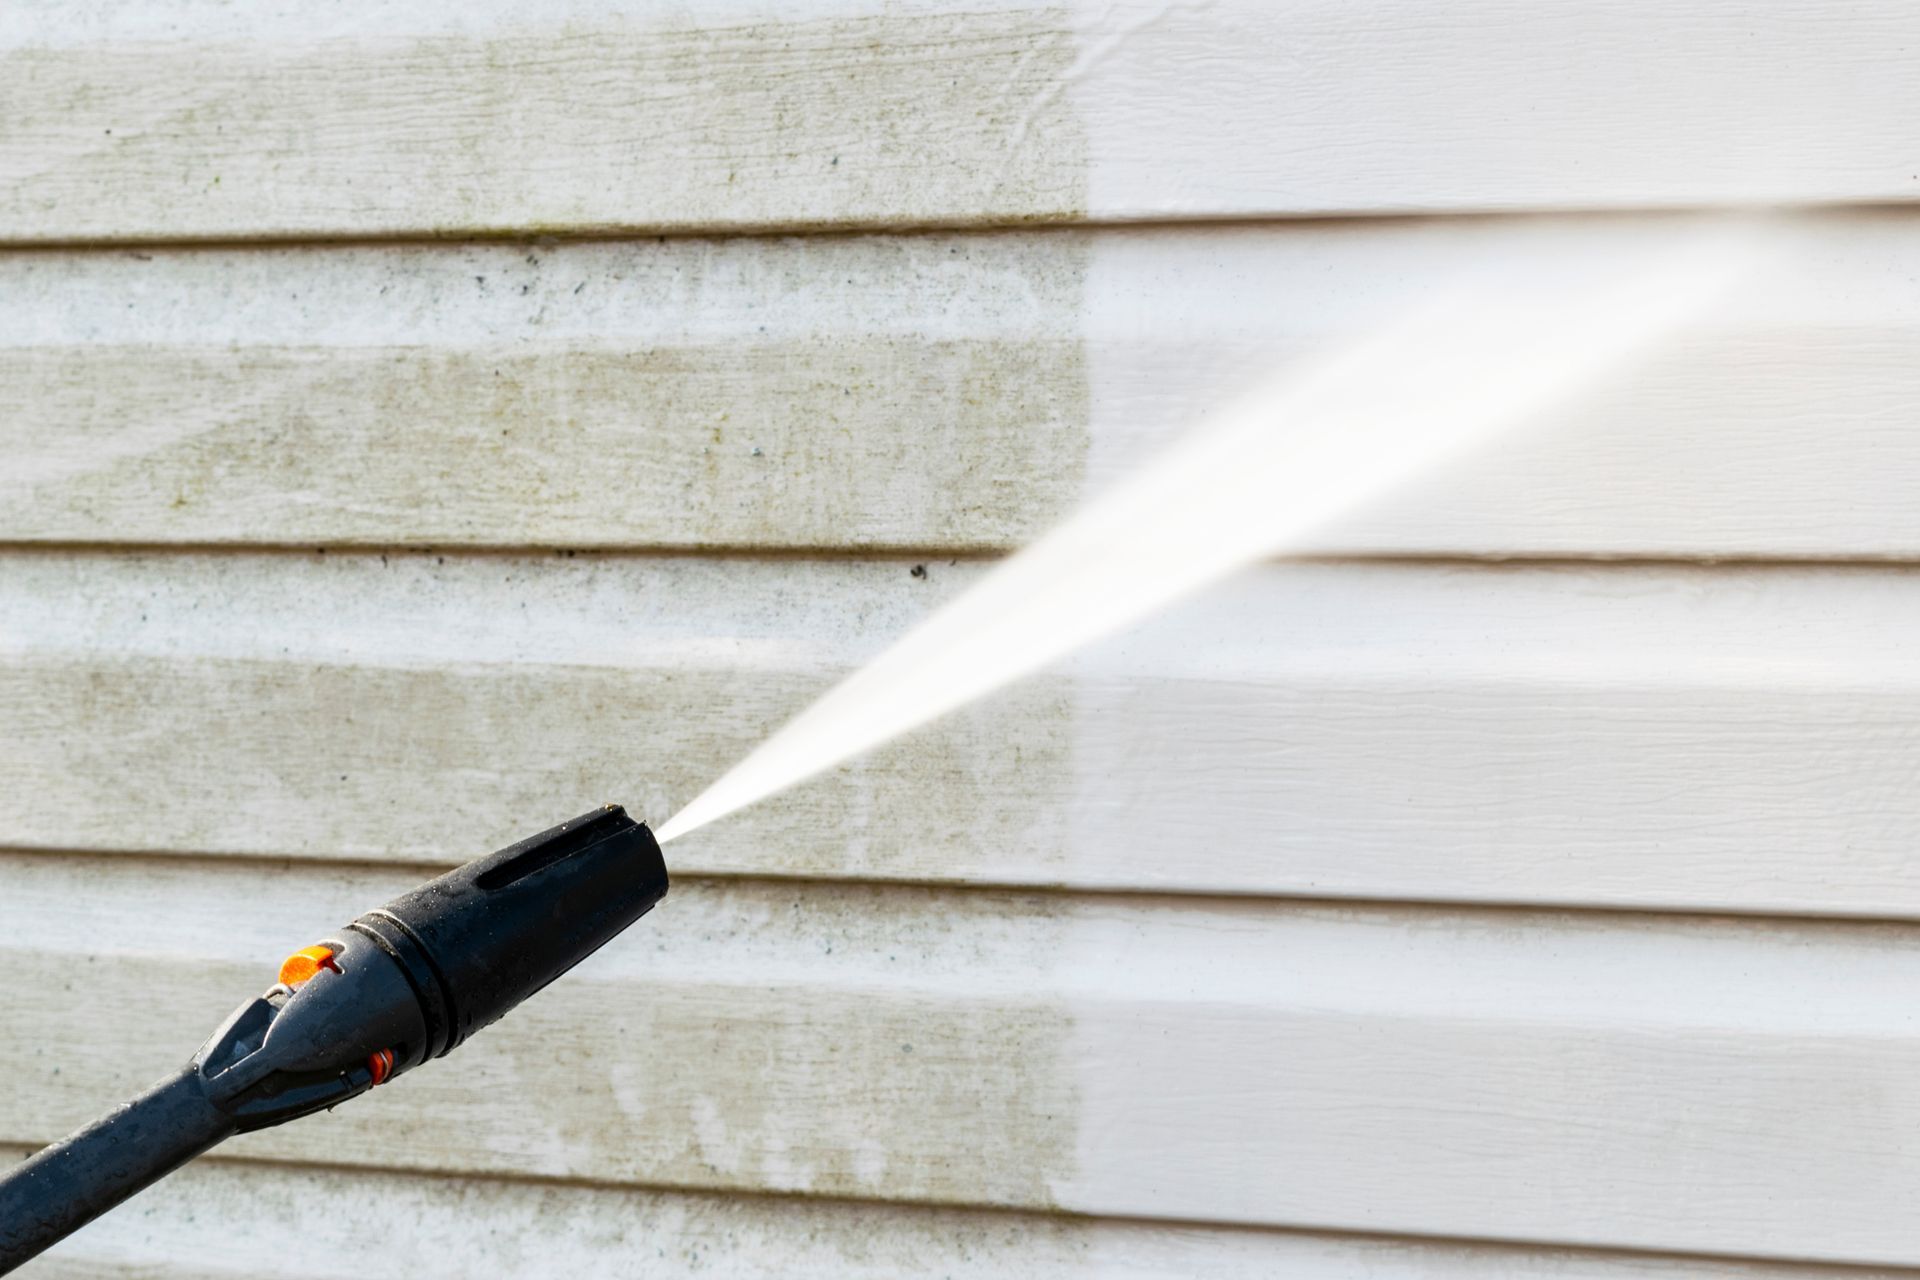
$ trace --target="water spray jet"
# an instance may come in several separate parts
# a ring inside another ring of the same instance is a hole
[[[1385,496],[1411,478],[1570,397],[1697,314],[1735,280],[1758,246],[1757,222],[1715,220],[1664,239],[1632,259],[1566,263],[1555,274],[1476,279],[1433,292],[1427,302],[1350,348],[1273,379],[1217,414],[1053,531],[1007,560],[769,737],[660,828],[664,844],[893,739],[1265,557],[1286,553],[1332,520]]]

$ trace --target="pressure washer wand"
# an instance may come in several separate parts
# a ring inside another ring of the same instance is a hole
[[[349,923],[337,935],[289,956],[271,990],[239,1007],[179,1074],[0,1176],[0,1274],[4,1274],[233,1134],[268,1127],[337,1105],[453,1048],[559,977],[644,915],[665,894],[668,882],[661,852],[650,830],[616,806],[607,806],[450,872]]]

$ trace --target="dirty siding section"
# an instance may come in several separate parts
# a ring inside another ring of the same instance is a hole
[[[658,239],[558,246],[344,247],[320,254],[282,249],[19,255],[0,267],[14,310],[0,357],[18,406],[0,431],[21,462],[0,485],[8,525],[38,540],[90,542],[112,535],[163,543],[479,544],[506,547],[926,548],[970,552],[1018,544],[1050,525],[1076,496],[1086,449],[1086,393],[1078,324],[1086,242],[1070,233],[1056,240],[1026,237]]]
[[[1074,37],[1058,7],[845,4],[825,6],[726,4],[699,21],[659,4],[559,5],[534,25],[502,2],[397,16],[367,2],[346,7],[324,23],[278,2],[240,16],[179,0],[160,0],[128,14],[102,3],[42,30],[24,21],[3,67],[18,123],[5,150],[1,226],[15,238],[40,240],[487,234],[515,238],[550,232],[779,228],[932,221],[1069,221],[1085,208],[1085,140],[1059,82],[1075,58]]]
[[[1920,1275],[1920,880],[1913,867],[1919,455],[1909,437],[1920,242],[1892,57],[1920,28],[1899,5],[1690,6],[1611,0],[1524,13],[1493,3],[1060,4],[750,0],[387,7],[29,2],[0,14],[0,1056],[0,1152],[19,1157],[160,1076],[294,948],[432,872],[608,799],[661,822],[781,721],[1282,354],[1305,358],[1389,318],[1408,281],[1473,263],[1620,250],[1668,225],[1656,207],[1808,203],[1740,307],[1701,321],[1668,354],[1528,437],[1328,532],[1316,559],[1272,566],[673,847],[675,893],[640,928],[446,1062],[331,1115],[235,1141],[72,1240],[25,1274],[61,1277],[340,1273],[1045,1277],[1569,1278]],[[1716,89],[1685,130],[1647,126],[1702,77]],[[1595,50],[1641,69],[1627,102]]]

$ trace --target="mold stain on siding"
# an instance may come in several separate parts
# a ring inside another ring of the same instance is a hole
[[[1066,922],[1046,895],[686,880],[643,926],[461,1049],[446,1069],[422,1070],[338,1113],[235,1140],[230,1157],[502,1174],[581,1181],[1048,1209],[1051,1187],[1071,1180],[1077,1110],[1074,1080],[1062,1056],[1071,1035],[1068,1014],[1038,979],[1025,996],[1010,989],[1010,975],[1044,975],[1055,961]],[[171,956],[121,1027],[129,1052],[75,1061],[30,1097],[0,1099],[0,1125],[45,1139],[171,1065],[182,1028],[207,1024],[263,979],[259,968],[208,954]],[[15,974],[38,998],[12,1002],[17,1030],[33,1044],[100,999],[97,957],[82,949],[15,956]],[[110,932],[132,927],[139,893],[124,887],[99,894],[97,921]],[[397,873],[375,872],[355,900],[390,892]],[[234,877],[235,896],[265,886],[252,868]],[[222,905],[207,902],[187,914],[210,918]],[[293,891],[312,886],[293,870]]]
[[[1069,220],[1085,209],[1086,138],[1057,84],[1074,60],[1073,38],[1058,7],[953,12],[898,12],[725,26],[605,14],[535,34],[511,20],[474,35],[383,27],[377,37],[310,35],[289,27],[245,39],[184,17],[167,40],[109,35],[68,47],[17,47],[1,55],[0,234],[22,239],[292,236],[428,232],[443,235],[885,226],[958,221]]]
[[[307,278],[290,291],[247,254],[170,255],[146,287],[90,327],[68,294],[96,288],[79,256],[37,273],[12,273],[21,297],[61,338],[50,342],[24,330],[0,350],[0,388],[18,409],[0,429],[16,464],[0,482],[0,532],[26,539],[391,545],[411,541],[490,545],[1000,550],[1035,537],[1073,505],[1088,454],[1088,384],[1080,321],[1088,239],[1076,232],[955,239],[949,237],[557,247],[538,252],[476,250],[422,270],[423,250],[357,251],[341,284]],[[291,293],[285,314],[248,330],[271,288]],[[398,308],[425,310],[410,328],[382,315],[374,287]],[[199,347],[153,341],[184,326],[209,338]]]
[[[29,846],[183,849],[456,861],[508,841],[552,818],[554,809],[619,799],[657,822],[729,764],[751,725],[778,723],[824,688],[825,680],[753,670],[637,671],[600,668],[471,665],[424,669],[250,659],[21,660],[0,669],[0,686],[33,710],[17,719],[0,771],[23,800],[6,825],[7,840]],[[1071,768],[1066,687],[1041,680],[806,785],[781,806],[743,814],[715,838],[681,852],[706,869],[789,876],[820,875],[904,879],[1024,878],[1065,854],[1053,797]],[[139,834],[84,801],[105,785],[142,815]],[[464,847],[450,847],[443,815],[419,795],[460,795]],[[194,741],[223,762],[210,771],[203,756],[161,750],[160,743]]]

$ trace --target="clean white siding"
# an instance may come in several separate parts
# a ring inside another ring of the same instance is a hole
[[[1545,421],[1324,532],[1307,561],[1270,565],[910,738],[671,847],[676,891],[636,932],[451,1059],[335,1114],[237,1141],[67,1243],[29,1275],[395,1274],[1421,1278],[1917,1274],[1920,1196],[1920,520],[1920,217],[1894,206],[1919,191],[1920,17],[1905,5],[1568,3],[861,4],[335,6],[31,2],[0,13],[0,1061],[0,1150],[24,1154],[165,1072],[293,949],[425,874],[608,799],[661,821],[788,714],[1258,372],[1365,335],[1433,277],[1482,265],[1630,253],[1691,206],[1877,203],[1786,218],[1763,270],[1658,356]]]

